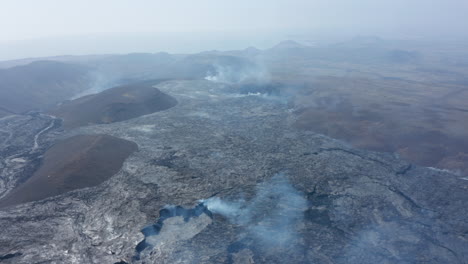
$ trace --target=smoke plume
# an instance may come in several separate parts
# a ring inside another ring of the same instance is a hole
[[[256,241],[258,245],[269,248],[296,243],[300,237],[297,231],[298,225],[303,217],[303,213],[307,207],[307,202],[303,194],[296,190],[289,182],[283,173],[275,175],[270,181],[257,186],[256,196],[249,201],[242,200],[234,201],[226,201],[216,197],[201,201],[213,214],[219,214],[223,216],[233,223],[244,227],[250,237]]]
[[[270,79],[270,75],[268,71],[259,63],[255,63],[249,60],[240,59],[235,57],[221,57],[218,61],[214,62],[211,70],[207,72],[205,79],[210,81],[231,84],[247,82],[256,83],[267,83]]]

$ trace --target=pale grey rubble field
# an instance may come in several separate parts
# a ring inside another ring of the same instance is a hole
[[[468,211],[466,207],[468,182],[453,174],[413,165],[389,153],[379,153],[355,149],[344,143],[319,134],[298,131],[290,126],[293,121],[290,106],[267,96],[250,95],[241,96],[231,93],[225,85],[205,80],[199,81],[170,81],[156,85],[160,90],[176,98],[179,104],[167,110],[117,123],[88,126],[66,132],[54,126],[44,131],[52,120],[42,115],[16,116],[0,122],[12,124],[26,118],[31,129],[1,130],[8,141],[10,130],[20,142],[17,150],[2,154],[2,159],[21,153],[8,163],[2,163],[2,173],[13,175],[21,170],[20,159],[35,159],[54,140],[80,134],[106,134],[132,141],[140,148],[126,160],[120,172],[102,184],[95,187],[78,190],[44,200],[0,210],[0,262],[5,263],[468,263]],[[146,238],[147,246],[138,253],[137,248],[145,238],[141,230],[158,222],[158,218],[170,209],[178,206],[180,212],[165,218],[158,231]],[[183,213],[198,206],[203,210],[190,216]],[[2,192],[8,191],[8,182],[2,182]],[[42,130],[35,149],[34,138]],[[231,211],[220,209],[219,205],[228,206]]]

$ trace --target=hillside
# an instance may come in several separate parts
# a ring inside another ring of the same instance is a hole
[[[97,94],[90,95],[70,101],[64,103],[50,112],[64,120],[64,127],[68,129],[91,124],[100,124],[117,122],[168,109],[176,105],[177,101],[172,97],[145,83],[125,85],[109,89]]]
[[[12,112],[21,113],[32,110],[43,110],[48,109],[80,92],[89,89],[90,85],[89,68],[83,66],[65,63],[50,61],[38,61],[27,65],[18,66],[6,69],[0,69],[0,107]]]
[[[39,200],[68,192],[77,189],[94,186],[103,182],[119,171],[125,159],[131,154],[138,149],[137,145],[132,142],[107,135],[79,135],[61,141],[57,143],[44,153],[44,157],[41,165],[37,171],[24,183],[0,201],[0,207],[4,207],[27,202]]]

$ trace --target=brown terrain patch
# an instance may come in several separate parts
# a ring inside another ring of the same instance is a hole
[[[94,124],[103,124],[117,122],[168,109],[176,105],[177,103],[176,99],[147,84],[133,84],[116,87],[106,90],[100,93],[86,96],[70,101],[64,103],[50,113],[63,119],[65,128],[67,129]]]
[[[0,200],[0,207],[4,207],[43,199],[65,193],[74,190],[82,188],[95,186],[105,181],[118,172],[126,158],[138,149],[136,143],[122,139],[107,135],[78,135],[58,142],[45,153],[41,166],[26,182],[19,186],[8,195],[4,199]]]
[[[357,147],[378,151],[395,152],[399,154],[404,158],[420,165],[452,170],[468,176],[468,117],[468,111],[463,111],[466,107],[462,102],[468,102],[468,94],[463,87],[447,85],[415,83],[398,80],[387,80],[356,78],[323,77],[308,86],[295,98],[297,120],[294,125],[298,128],[313,131],[346,141]]]

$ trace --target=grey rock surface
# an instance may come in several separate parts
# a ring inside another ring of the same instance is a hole
[[[342,142],[317,134],[295,130],[289,125],[294,121],[288,105],[278,98],[259,95],[241,95],[226,91],[230,88],[210,81],[172,81],[158,84],[158,89],[175,97],[179,103],[168,110],[117,123],[85,127],[43,138],[63,138],[79,134],[107,134],[136,142],[140,149],[128,158],[120,172],[99,186],[78,190],[44,200],[0,210],[0,262],[5,263],[468,263],[468,181],[447,172],[412,165],[391,154],[356,150]],[[202,206],[208,210],[190,217],[176,215],[165,219],[158,232],[146,237],[140,230],[158,223],[168,205],[180,206],[181,211]],[[146,239],[151,245],[138,254],[136,247]]]
[[[26,180],[38,166],[43,152],[53,142],[57,128],[60,126],[60,120],[52,116],[32,112],[26,115],[10,115],[0,119],[0,198],[4,197],[14,188]]]

